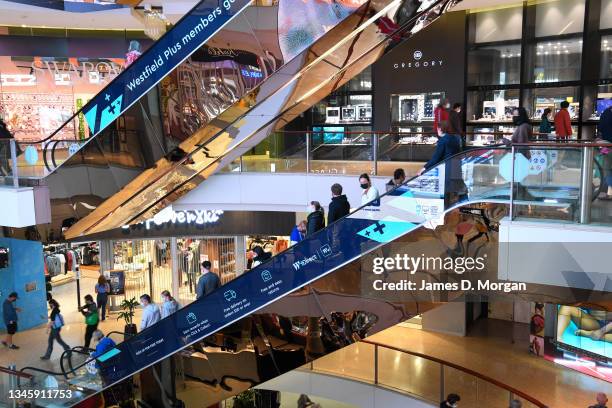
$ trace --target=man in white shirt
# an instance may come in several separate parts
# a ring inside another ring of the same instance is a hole
[[[144,294],[140,297],[140,301],[143,307],[143,312],[141,320],[140,329],[141,331],[151,326],[161,320],[161,316],[159,308],[152,302],[151,298],[148,294]]]

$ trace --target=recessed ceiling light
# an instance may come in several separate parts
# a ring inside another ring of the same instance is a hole
[[[27,26],[25,24],[21,24],[21,27],[24,28]]]
[[[537,52],[538,57],[540,54],[541,56],[541,52]]]
[[[558,52],[557,50],[557,55],[561,54],[561,53],[560,49]]]

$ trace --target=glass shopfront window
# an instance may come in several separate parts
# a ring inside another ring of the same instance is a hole
[[[148,293],[155,302],[161,302],[161,292],[165,290],[172,292],[173,284],[171,251],[171,239],[145,239],[137,240],[114,241],[113,246],[114,253],[113,270],[118,271],[123,271],[125,279],[125,298],[129,299],[133,297],[137,299],[143,294]],[[179,280],[178,284],[179,294],[173,293],[174,297],[183,305],[194,301],[196,297],[195,293],[197,281],[201,274],[200,263],[208,259],[212,265],[212,272],[219,276],[223,284],[236,277],[236,240],[232,237],[192,237],[177,239],[177,265]]]
[[[540,2],[536,4],[536,37],[554,36],[582,32],[584,26],[585,0],[558,0],[552,1]]]
[[[599,118],[603,112],[603,111],[612,106],[612,85],[608,84],[609,85],[602,85],[598,86],[597,97],[595,107],[595,111],[589,119],[594,120],[599,120]]]
[[[392,122],[395,124],[421,124],[424,122],[433,122],[434,118],[434,110],[445,97],[445,92],[431,92],[429,93],[391,95],[391,108]]]
[[[475,42],[478,43],[500,41],[520,39],[522,36],[522,26],[523,10],[522,6],[518,6],[476,13],[475,18],[476,29],[475,36]]]
[[[516,84],[520,83],[521,47],[520,43],[500,46],[487,46],[479,47],[469,51],[468,58],[468,86],[495,85]]]
[[[612,35],[608,35],[606,36],[602,36],[601,47],[601,61],[600,78],[612,78]]]
[[[525,90],[525,96],[529,102],[525,105],[529,112],[533,120],[539,121],[543,112],[547,108],[551,108],[553,117],[560,109],[561,102],[566,101],[570,103],[569,110],[571,120],[579,120],[580,105],[579,102],[579,87],[560,87],[558,88],[538,88]]]
[[[582,40],[578,38],[574,39],[551,41],[543,41],[535,44],[534,61],[532,68],[531,81],[537,83],[566,81],[579,80],[581,72],[582,44]]]
[[[474,91],[468,92],[467,119],[471,122],[511,122],[513,110],[519,106],[519,89],[509,89],[507,90],[481,91]]]

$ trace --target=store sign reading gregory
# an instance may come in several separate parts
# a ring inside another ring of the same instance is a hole
[[[87,123],[93,136],[103,130],[187,58],[196,51],[228,22],[250,4],[250,0],[205,0],[200,3],[167,33],[90,101],[83,110]]]
[[[171,209],[165,209],[152,218],[137,224],[128,226],[121,227],[125,230],[144,227],[147,231],[154,227],[160,229],[167,226],[179,224],[188,225],[204,225],[218,222],[223,214],[223,210],[197,210],[175,211]]]
[[[393,69],[411,69],[426,68],[441,67],[444,63],[443,59],[436,57],[430,57],[425,55],[423,51],[419,50],[415,50],[412,54],[412,59],[408,59],[405,61],[399,61],[393,64]]]

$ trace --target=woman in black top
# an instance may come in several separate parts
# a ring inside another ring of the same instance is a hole
[[[318,201],[311,201],[309,208],[310,212],[307,218],[307,236],[308,236],[324,228],[325,228],[325,222],[324,211],[322,207]]]
[[[48,330],[49,328],[48,347],[45,354],[40,358],[43,360],[49,360],[53,350],[53,344],[55,339],[62,347],[65,351],[70,350],[70,346],[63,341],[60,334],[61,329],[64,325],[64,321],[60,311],[60,304],[54,299],[50,299],[49,304],[51,311],[49,317]]]

